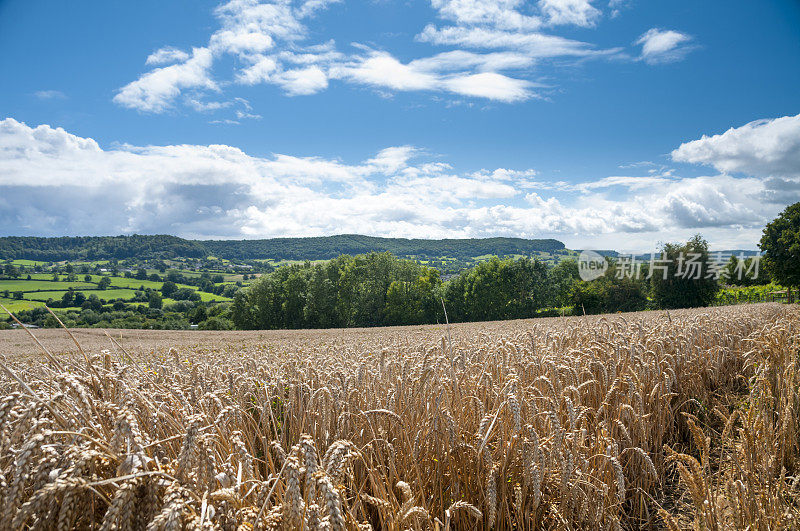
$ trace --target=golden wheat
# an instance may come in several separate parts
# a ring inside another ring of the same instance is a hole
[[[486,328],[477,323],[453,333],[443,328],[374,331],[357,339],[353,332],[277,344],[236,343],[148,352],[103,351],[78,357],[66,353],[34,362],[22,358],[3,361],[0,385],[0,521],[13,528],[102,529],[576,529],[788,529],[798,526],[800,404],[798,350],[800,315],[788,306],[755,305],[704,310],[551,320],[541,325],[524,320]]]

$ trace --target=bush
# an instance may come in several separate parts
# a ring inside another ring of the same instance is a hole
[[[218,317],[212,317],[200,323],[198,327],[201,330],[233,330],[233,324],[230,320]]]

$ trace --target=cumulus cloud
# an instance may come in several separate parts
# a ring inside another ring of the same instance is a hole
[[[637,39],[634,44],[642,46],[640,58],[649,64],[653,64],[673,62],[681,60],[693,48],[690,44],[692,37],[686,34],[672,30],[663,30],[656,28],[652,28]]]
[[[543,14],[546,16],[550,24],[558,25],[569,24],[584,27],[589,27],[594,26],[601,15],[601,11],[591,5],[591,0],[540,0],[539,5]]]
[[[205,88],[211,90],[218,90],[217,85],[211,77],[210,71],[213,61],[212,52],[207,48],[194,48],[191,57],[182,62],[153,70],[120,89],[113,100],[122,106],[146,112],[162,112],[170,108],[174,99],[185,89]]]
[[[186,61],[190,57],[188,53],[177,48],[168,46],[159,49],[146,58],[146,65],[158,65]]]
[[[9,118],[0,121],[0,232],[24,235],[147,233],[171,233],[187,237],[224,238],[298,236],[350,233],[405,237],[482,237],[503,235],[562,238],[575,247],[604,245],[619,248],[621,241],[631,249],[650,250],[656,241],[683,239],[698,231],[726,247],[753,247],[764,224],[784,206],[763,201],[772,191],[800,194],[796,181],[720,175],[684,179],[668,174],[608,177],[583,183],[539,182],[536,170],[500,168],[461,172],[413,145],[393,146],[355,163],[321,157],[298,157],[285,154],[257,157],[228,145],[189,145],[101,147],[96,141],[45,124],[33,127]]]
[[[700,139],[684,143],[671,153],[674,161],[709,165],[721,172],[739,172],[759,176],[785,176],[800,177],[800,114],[773,119],[757,120],[736,128],[732,128],[721,134],[710,136],[703,135]]]

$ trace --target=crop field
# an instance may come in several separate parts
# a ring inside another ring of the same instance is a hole
[[[63,329],[35,331],[48,352],[39,352],[23,330],[0,331],[0,462],[1,520],[12,528],[107,529],[702,529],[785,529],[798,528],[798,349],[800,314],[794,307],[774,303],[706,309],[436,326],[339,330],[239,332],[75,331],[82,354]]]

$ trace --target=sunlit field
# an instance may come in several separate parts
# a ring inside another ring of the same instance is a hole
[[[706,309],[454,325],[319,331],[232,332],[76,331],[77,346],[64,330],[34,330],[47,353],[21,330],[0,332],[3,372],[0,376],[0,521],[11,528],[124,529],[790,529],[798,519],[798,342],[800,315],[791,305],[760,304]]]

